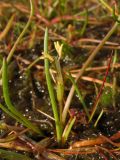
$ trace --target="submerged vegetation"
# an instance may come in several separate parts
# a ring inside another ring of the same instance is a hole
[[[0,2],[0,57],[0,149],[0,160],[17,160],[21,159],[26,160],[58,160],[105,160],[120,159],[120,119],[119,115],[120,111],[120,102],[119,98],[120,94],[120,58],[119,54],[120,50],[119,41],[120,29],[119,25],[120,21],[120,2],[111,0],[110,1],[104,0],[76,0],[72,1],[68,0],[28,0],[10,1],[4,0]]]

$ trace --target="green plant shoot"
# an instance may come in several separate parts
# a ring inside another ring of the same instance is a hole
[[[56,130],[57,138],[57,142],[60,143],[61,141],[62,132],[62,128],[60,122],[58,110],[56,101],[54,92],[54,88],[52,83],[51,76],[49,71],[50,67],[49,61],[48,59],[44,59],[45,63],[45,72],[47,85],[50,98],[51,103],[54,116],[55,120]],[[47,54],[49,54],[48,51],[48,30],[47,27],[45,31],[44,42],[44,56],[46,57]]]
[[[14,119],[15,117],[18,121],[19,122],[21,123],[30,129],[31,129],[35,132],[41,134],[39,135],[43,136],[42,132],[40,131],[38,127],[34,125],[25,117],[15,108],[11,102],[9,94],[8,82],[7,69],[7,64],[5,58],[3,61],[2,71],[2,75],[3,91],[3,95],[5,100],[6,106],[7,104],[8,109],[11,113],[12,117],[14,116]]]

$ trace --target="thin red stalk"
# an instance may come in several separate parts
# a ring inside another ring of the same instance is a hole
[[[110,69],[110,67],[112,60],[112,53],[108,62],[108,66],[103,80],[103,83],[100,89],[99,93],[97,97],[94,105],[92,111],[89,122],[91,121],[93,117],[98,105],[97,105],[99,101],[103,91],[106,80],[107,77]]]
[[[77,19],[84,21],[84,17],[82,16],[66,15],[58,17],[57,17],[51,20],[50,25],[50,26],[57,23],[61,22],[63,20],[75,20],[73,19],[79,20]],[[96,24],[100,24],[103,22],[99,22],[94,19],[96,18],[91,18],[93,17],[89,18],[89,22],[87,23]]]

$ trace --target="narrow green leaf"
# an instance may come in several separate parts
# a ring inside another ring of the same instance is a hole
[[[65,128],[62,136],[62,140],[63,144],[67,141],[69,135],[74,124],[76,119],[76,117],[74,117],[70,118],[70,120],[68,122],[68,123]]]
[[[1,104],[0,103],[0,108],[7,114],[18,121],[18,122],[23,123],[23,121],[11,112],[4,106]]]
[[[33,0],[29,0],[30,2],[30,13],[29,18],[23,30],[17,39],[12,48],[10,51],[10,52],[7,58],[7,62],[9,63],[12,57],[13,56],[17,46],[26,32],[28,28],[30,25],[32,18],[34,14],[34,9]]]
[[[2,75],[3,91],[3,95],[5,100],[6,106],[7,104],[8,110],[12,113],[12,117],[14,115],[17,119],[15,120],[17,120],[24,125],[30,129],[31,129],[35,132],[41,134],[39,135],[43,135],[42,133],[37,126],[34,125],[25,117],[15,108],[11,102],[9,94],[8,82],[7,69],[7,64],[5,58],[3,61],[2,71]]]
[[[57,107],[57,105],[55,97],[54,90],[52,82],[51,77],[49,70],[50,66],[49,65],[49,61],[48,59],[44,59],[45,63],[45,70],[47,85],[50,98],[51,103],[54,116],[55,120],[56,128],[57,137],[57,141],[60,142],[61,140],[62,132],[62,128],[60,122],[59,115]],[[44,55],[47,56],[48,52],[48,30],[47,27],[45,31],[44,42]]]
[[[1,149],[0,150],[0,156],[1,158],[5,158],[7,160],[33,160],[31,158],[25,155],[18,153],[17,153],[13,151],[9,151]]]
[[[69,78],[73,84],[76,92],[77,93],[80,100],[85,111],[88,118],[90,117],[90,115],[86,105],[83,99],[81,94],[75,81],[71,75],[70,72],[68,76]]]

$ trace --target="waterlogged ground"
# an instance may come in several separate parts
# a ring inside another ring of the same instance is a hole
[[[120,55],[119,41],[120,29],[118,28],[106,43],[99,51],[93,61],[89,65],[82,76],[78,81],[77,85],[89,112],[91,114],[94,106],[97,104],[97,108],[95,113],[91,122],[88,122],[88,119],[77,93],[74,94],[67,117],[67,121],[70,116],[76,116],[76,120],[73,126],[67,141],[64,146],[57,144],[56,139],[55,127],[51,105],[46,82],[44,66],[44,61],[42,60],[38,61],[27,73],[26,71],[27,67],[37,58],[42,55],[43,49],[43,44],[45,28],[47,26],[49,30],[49,51],[52,56],[57,56],[57,53],[55,49],[54,42],[59,41],[63,46],[63,54],[60,63],[62,70],[64,85],[64,93],[63,104],[65,104],[68,95],[71,88],[72,84],[67,75],[69,71],[74,78],[75,78],[86,61],[93,51],[109,31],[115,22],[115,18],[113,18],[111,13],[99,2],[95,0],[85,1],[79,1],[75,0],[74,2],[68,0],[64,5],[59,2],[53,0],[44,2],[35,0],[35,12],[30,26],[21,41],[17,47],[13,57],[8,67],[9,87],[10,97],[12,102],[18,111],[22,113],[26,117],[34,124],[40,128],[48,139],[47,140],[35,133],[28,131],[23,132],[25,128],[14,119],[7,114],[0,110],[0,149],[4,149],[7,151],[14,151],[21,154],[33,159],[38,160],[46,159],[50,160],[54,159],[67,160],[109,160],[120,159],[119,145],[120,139],[120,115]],[[0,17],[1,23],[0,28],[1,34],[8,23],[11,16],[15,13],[15,17],[12,21],[7,32],[4,36],[0,36],[0,67],[2,67],[2,63],[3,57],[7,57],[9,52],[25,25],[27,21],[29,13],[29,7],[28,2],[24,1],[2,1],[0,4]],[[56,71],[52,61],[50,65],[52,80],[54,85],[54,89],[56,92]],[[15,133],[17,137],[13,146],[9,146],[9,143],[5,144],[7,136]],[[2,88],[2,82],[0,79],[0,103],[7,107],[5,103]],[[114,4],[112,0],[108,3],[112,7],[114,5],[119,8],[119,3]],[[4,159],[9,159],[11,158],[0,155],[0,157]],[[59,149],[59,151],[55,153],[55,149]],[[8,127],[4,129],[3,124]],[[104,113],[100,116],[101,111]],[[20,131],[21,135],[17,135]],[[68,149],[64,151],[64,153],[62,149]],[[22,148],[21,150],[16,147]],[[15,156],[12,155],[14,160]],[[1,143],[3,141],[3,146]]]

